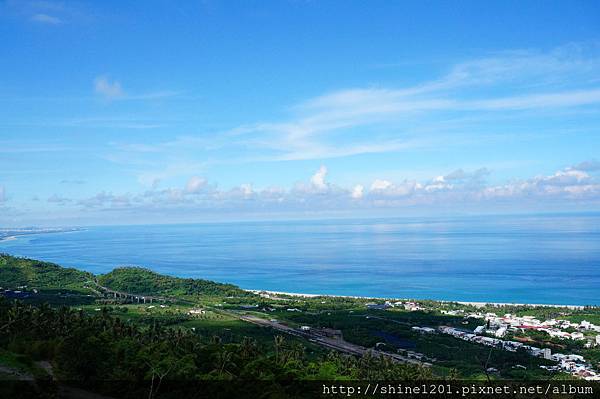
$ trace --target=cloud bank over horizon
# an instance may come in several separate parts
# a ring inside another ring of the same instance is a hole
[[[358,3],[348,2],[342,9],[334,4],[262,4],[257,7],[196,4],[182,4],[177,9],[152,0],[144,8],[145,18],[132,25],[141,8],[114,3],[39,1],[23,0],[0,3],[0,18],[12,40],[5,45],[11,55],[0,67],[0,225],[126,223],[241,219],[438,214],[600,211],[600,27],[590,19],[598,7],[591,4],[576,10],[563,4],[552,9],[524,9],[519,14],[503,3],[487,5],[494,11],[484,15],[475,7],[466,7],[460,21],[446,18],[450,10],[432,9],[421,4],[387,4],[367,18]]]
[[[588,160],[544,176],[538,176],[497,185],[489,184],[485,178],[493,172],[485,168],[469,171],[460,169],[425,180],[406,180],[394,182],[376,178],[367,188],[359,184],[349,187],[343,187],[327,180],[328,170],[324,164],[305,181],[297,182],[290,188],[274,186],[258,189],[247,183],[228,189],[220,189],[218,184],[199,176],[191,176],[182,187],[160,188],[156,186],[142,192],[115,193],[103,190],[90,197],[68,198],[56,193],[46,199],[47,203],[59,209],[57,214],[77,214],[85,225],[104,216],[109,224],[122,222],[119,215],[136,218],[128,221],[168,222],[173,215],[173,221],[199,221],[221,217],[232,215],[234,220],[245,217],[280,218],[300,216],[325,217],[329,215],[364,216],[370,211],[380,211],[374,215],[407,216],[406,211],[427,211],[433,216],[443,214],[481,214],[511,211],[561,211],[571,212],[594,210],[600,203],[600,172],[599,161]],[[4,187],[0,186],[0,209],[8,200]],[[61,220],[46,216],[40,216],[40,222],[56,222]],[[563,208],[563,204],[569,204],[571,208]]]

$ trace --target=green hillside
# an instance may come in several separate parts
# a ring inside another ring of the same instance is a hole
[[[135,267],[124,267],[115,269],[109,273],[98,276],[97,280],[100,285],[119,291],[141,294],[161,296],[182,297],[213,296],[245,296],[252,295],[231,284],[223,284],[201,279],[179,278],[162,275],[143,268]],[[22,286],[47,290],[52,289],[84,291],[87,283],[96,279],[93,274],[71,268],[64,268],[55,264],[31,259],[15,257],[7,254],[0,254],[0,288],[11,289]]]
[[[162,275],[147,269],[136,267],[125,267],[115,269],[109,273],[98,277],[98,283],[103,286],[119,291],[141,294],[161,296],[174,296],[172,297],[205,295],[212,296],[244,296],[249,294],[236,286],[229,284],[224,284],[200,279],[180,278]]]
[[[48,289],[65,289],[82,290],[87,281],[93,280],[93,274],[71,268],[64,268],[58,265],[52,263],[29,259],[16,257],[5,254],[0,254],[0,286],[4,288],[15,288],[21,286],[28,286],[29,288]]]

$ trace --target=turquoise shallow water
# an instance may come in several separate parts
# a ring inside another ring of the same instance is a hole
[[[203,278],[238,284],[244,288],[309,293],[473,301],[573,304],[600,304],[600,215],[560,216],[512,216],[449,218],[312,221],[136,226],[94,227],[78,232],[33,235],[0,242],[0,251],[54,262],[98,273],[104,273],[119,265],[141,265],[169,275]]]

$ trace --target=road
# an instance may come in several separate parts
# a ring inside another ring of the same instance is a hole
[[[287,334],[307,339],[316,344],[348,354],[359,356],[363,356],[368,353],[375,356],[384,356],[398,363],[413,364],[428,367],[432,364],[394,353],[390,353],[368,348],[347,342],[341,338],[333,338],[325,336],[317,330],[304,330],[293,328],[279,322],[260,318],[252,315],[245,315],[220,309],[218,312],[222,312],[229,315],[250,323],[264,327],[272,328]],[[105,293],[113,295],[116,297],[122,297],[140,300],[141,298],[146,304],[146,300],[163,301],[174,300],[170,298],[147,296],[116,291],[95,283],[96,287]]]
[[[368,353],[375,356],[383,356],[388,358],[397,363],[413,364],[427,367],[431,366],[431,364],[394,353],[390,353],[368,348],[348,342],[340,338],[333,338],[324,336],[317,330],[310,330],[306,331],[293,328],[279,322],[260,318],[252,315],[242,315],[226,312],[231,315],[237,317],[241,320],[260,326],[272,328],[287,334],[304,338],[316,344],[348,354],[359,356],[363,356]]]

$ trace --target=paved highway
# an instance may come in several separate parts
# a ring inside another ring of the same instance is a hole
[[[328,348],[334,349],[349,354],[359,356],[363,356],[368,353],[375,356],[383,356],[388,358],[395,362],[419,365],[429,367],[431,364],[397,354],[385,352],[373,349],[366,348],[362,346],[350,343],[340,338],[335,338],[327,337],[318,330],[310,330],[306,331],[293,328],[279,322],[260,318],[252,315],[242,315],[227,312],[235,316],[244,321],[265,327],[269,327],[274,329],[291,335],[305,338],[312,342]]]

